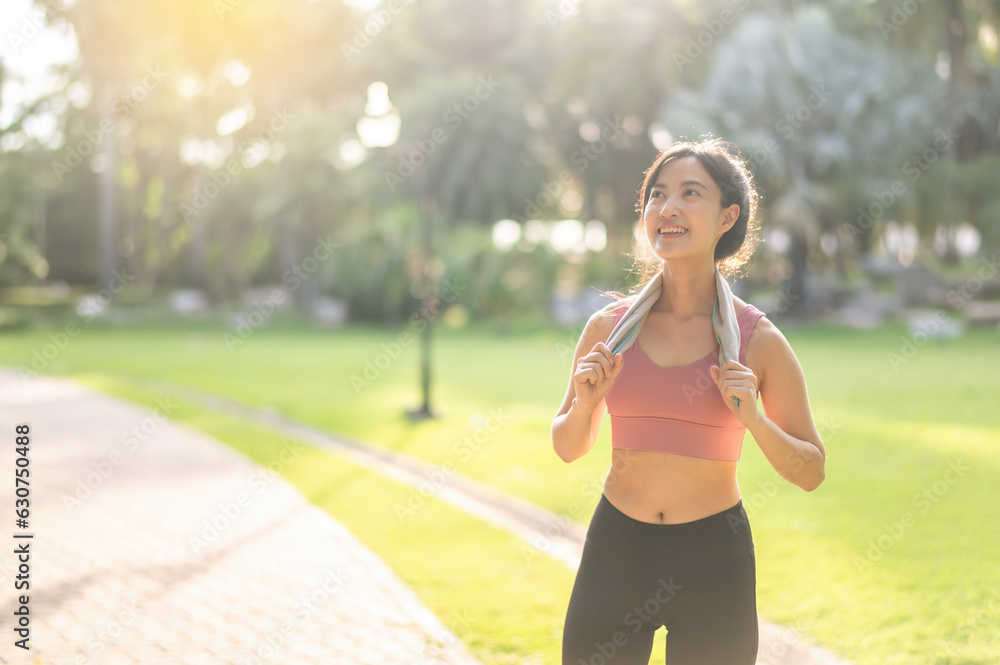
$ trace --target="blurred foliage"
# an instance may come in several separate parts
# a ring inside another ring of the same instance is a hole
[[[711,133],[736,143],[750,160],[762,193],[763,225],[793,234],[793,270],[828,269],[846,281],[864,256],[878,249],[887,220],[911,224],[922,242],[917,258],[931,257],[934,238],[953,242],[959,224],[976,228],[988,257],[1000,243],[1000,71],[997,0],[954,0],[936,3],[771,0],[752,4],[743,0],[556,3],[543,0],[433,0],[381,4],[369,10],[345,2],[285,3],[269,0],[243,3],[164,0],[127,4],[95,0],[75,3],[47,20],[71,25],[81,57],[54,70],[51,86],[29,105],[14,102],[19,83],[0,63],[0,108],[11,121],[0,129],[0,287],[63,281],[100,289],[111,270],[125,270],[145,293],[202,287],[216,303],[237,299],[250,286],[292,282],[287,275],[324,255],[317,273],[295,283],[294,298],[306,307],[320,296],[344,298],[354,319],[394,323],[414,314],[428,294],[413,285],[459,279],[469,285],[457,300],[471,315],[503,322],[516,315],[547,317],[553,296],[566,297],[582,284],[619,285],[635,222],[635,197],[643,172],[665,141]],[[572,260],[541,243],[500,252],[491,245],[490,226],[500,219],[601,219],[608,229],[607,249]],[[370,106],[369,85],[383,81],[401,126],[392,146],[365,148],[357,131],[360,119],[386,115]],[[57,134],[47,139],[25,129],[35,116],[56,118]],[[858,229],[859,214],[876,202],[885,209],[874,223]],[[944,259],[958,261],[949,243]]]

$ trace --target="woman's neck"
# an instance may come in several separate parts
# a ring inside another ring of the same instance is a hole
[[[697,315],[712,314],[717,293],[714,264],[700,264],[664,262],[661,277],[661,295],[650,311],[669,312],[681,318],[686,318]]]

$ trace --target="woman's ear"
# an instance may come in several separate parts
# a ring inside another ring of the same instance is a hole
[[[739,217],[740,212],[740,208],[738,204],[732,204],[724,213],[725,216],[722,225],[722,229],[723,233],[727,232],[735,224]]]

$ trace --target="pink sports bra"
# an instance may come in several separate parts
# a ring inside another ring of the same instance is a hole
[[[611,422],[613,448],[667,452],[706,459],[736,461],[740,458],[745,428],[726,405],[708,369],[719,362],[718,347],[698,361],[681,367],[664,368],[652,362],[636,341],[623,354],[625,364],[605,398]],[[764,313],[749,304],[736,315],[741,337],[739,363],[746,364],[745,351],[752,330]],[[627,308],[624,304],[619,307],[615,323],[623,316]]]

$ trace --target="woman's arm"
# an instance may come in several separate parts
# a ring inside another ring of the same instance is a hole
[[[554,450],[562,460],[568,463],[586,454],[592,447],[597,438],[606,406],[603,399],[592,405],[582,404],[577,395],[578,372],[581,359],[589,354],[599,342],[606,340],[614,324],[614,315],[608,306],[594,313],[587,322],[575,350],[567,391],[551,426],[551,432]],[[591,371],[598,382],[596,386],[584,384],[579,387],[589,391],[592,399],[595,388],[604,386],[605,382],[613,379],[603,376],[613,368],[598,364]]]
[[[755,365],[758,360],[762,375],[759,384],[761,400],[766,416],[757,411],[758,417],[748,425],[748,429],[771,464],[781,476],[808,492],[815,489],[824,481],[826,452],[812,415],[803,370],[788,341],[776,326],[764,317],[755,326],[759,339],[754,349]],[[748,347],[748,364],[750,351]]]
[[[747,349],[747,364],[757,369],[756,376],[750,368],[731,361],[724,366],[721,374],[713,372],[728,405],[747,428],[773,468],[785,479],[807,491],[815,490],[824,481],[826,450],[813,420],[803,371],[791,347],[779,329],[766,318],[761,318],[756,324]],[[728,397],[732,392],[741,397],[741,407],[735,408]],[[755,386],[759,388],[762,405],[766,415],[757,409]]]

